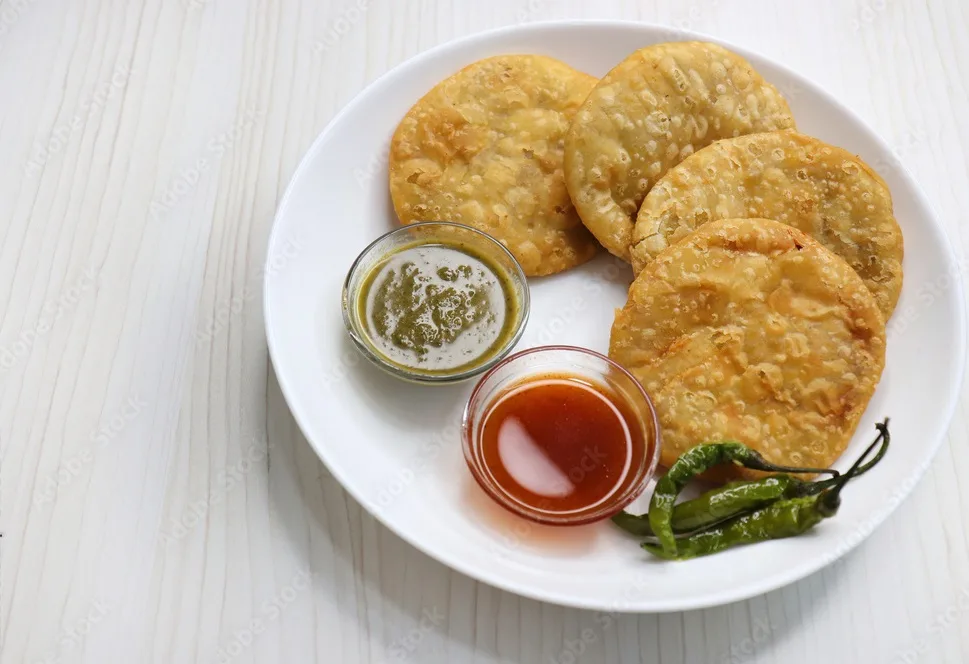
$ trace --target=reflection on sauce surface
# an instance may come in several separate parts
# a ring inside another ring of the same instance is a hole
[[[497,398],[483,419],[481,445],[484,464],[494,480],[512,500],[530,511],[561,515],[584,511],[601,505],[624,490],[634,469],[647,453],[642,431],[626,402],[608,388],[571,375],[544,375],[530,378],[513,386]]]

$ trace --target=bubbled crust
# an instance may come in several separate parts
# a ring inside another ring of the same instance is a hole
[[[636,214],[649,189],[668,169],[701,148],[719,139],[758,132],[794,128],[794,121],[784,97],[755,71],[745,59],[719,46],[701,42],[676,42],[654,45],[635,52],[600,80],[576,115],[566,139],[565,170],[569,193],[584,224],[611,253],[627,261]]]
[[[572,117],[597,80],[547,56],[513,55],[490,58],[471,64],[436,86],[407,113],[393,136],[390,158],[390,188],[395,210],[403,224],[434,219],[468,224],[497,238],[516,256],[528,276],[541,276],[563,271],[589,260],[597,251],[596,241],[581,224],[566,190],[563,172],[564,137]]]
[[[668,171],[648,194],[638,213],[631,254],[634,271],[638,272],[654,256],[702,224],[719,218],[760,217],[776,220],[798,228],[844,259],[862,278],[876,300],[886,321],[892,314],[902,287],[903,236],[894,216],[891,195],[883,180],[857,156],[811,137],[791,132],[770,132],[721,140],[699,151]]]
[[[775,463],[820,467],[830,466],[845,449],[881,376],[885,359],[885,324],[873,297],[856,273],[845,262],[798,229],[773,221],[760,219],[729,219],[710,222],[658,255],[632,282],[626,306],[617,312],[611,335],[610,356],[634,374],[654,400],[662,428],[661,463],[668,466],[684,451],[697,444],[731,439],[744,442]],[[732,475],[753,478],[758,473],[734,468]]]

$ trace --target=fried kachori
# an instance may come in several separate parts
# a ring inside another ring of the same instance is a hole
[[[784,97],[742,57],[717,45],[703,42],[677,42],[652,45],[635,52],[599,81],[576,114],[566,139],[565,176],[569,193],[583,223],[610,252],[628,262],[634,224],[639,207],[652,186],[674,165],[715,140],[753,133],[794,128],[795,123]]]
[[[746,217],[774,219],[802,230],[846,261],[859,274],[875,298],[885,319],[891,316],[902,286],[903,237],[894,215],[890,192],[882,179],[863,160],[845,150],[801,134],[787,131],[755,134],[717,141],[671,168],[649,192],[638,213],[631,252],[634,271],[638,272],[656,255],[703,224],[717,219]]]
[[[553,58],[535,55],[504,55],[475,62],[437,85],[409,110],[393,136],[390,154],[390,190],[397,215],[403,223],[433,220],[451,221],[469,225],[498,239],[514,254],[529,277],[561,272],[589,260],[597,252],[597,242],[581,223],[569,197],[563,175],[564,138],[572,118],[597,80]]]
[[[661,464],[668,465],[689,448],[700,443],[735,439],[760,451],[770,462],[807,467],[829,467],[845,449],[879,381],[885,363],[885,324],[875,299],[856,272],[843,260],[802,231],[776,221],[760,219],[726,219],[710,222],[658,254],[640,273],[630,287],[626,306],[617,312],[611,334],[610,356],[631,371],[653,398],[663,431]],[[755,477],[755,472],[736,468],[734,476]]]

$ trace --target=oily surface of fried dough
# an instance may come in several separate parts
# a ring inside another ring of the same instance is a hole
[[[432,220],[453,221],[471,226],[497,237],[516,257],[529,277],[564,271],[593,257],[598,244],[580,222],[565,187],[563,172],[564,137],[572,117],[597,80],[552,58],[530,55],[509,55],[485,59],[468,66],[436,86],[410,110],[399,125],[392,140],[390,159],[390,188],[396,213],[403,223]]]
[[[611,335],[610,356],[633,373],[654,400],[662,428],[661,463],[668,466],[682,453],[698,443],[737,440],[758,450],[771,462],[809,467],[828,467],[845,449],[878,383],[885,362],[885,325],[876,303],[860,278],[845,262],[801,231],[775,221],[752,219],[712,221],[658,255],[633,281],[626,306],[617,312]],[[753,478],[759,474],[739,468],[731,471],[734,476]]]
[[[636,213],[648,191],[669,168],[714,140],[757,132],[794,128],[795,124],[787,104],[778,90],[764,80],[744,58],[719,46],[701,42],[673,42],[650,46],[635,52],[600,80],[576,115],[566,140],[565,171],[568,190],[583,222],[610,252],[628,262]]]
[[[799,228],[845,260],[859,274],[875,298],[884,317],[888,320],[898,299],[902,284],[903,238],[893,212],[891,195],[883,180],[857,156],[811,137],[787,131],[756,134],[718,141],[692,155],[668,171],[647,195],[638,213],[631,252],[634,271],[638,272],[651,258],[704,223],[722,218],[754,217],[772,219]]]

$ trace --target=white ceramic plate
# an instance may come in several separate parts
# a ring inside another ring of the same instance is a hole
[[[889,331],[887,368],[853,442],[837,467],[845,468],[874,435],[874,422],[891,415],[894,444],[881,466],[845,491],[842,512],[807,536],[746,547],[686,563],[664,563],[652,559],[608,522],[563,530],[522,521],[493,504],[474,483],[463,460],[458,432],[461,412],[474,382],[450,387],[417,387],[387,376],[358,357],[341,325],[340,292],[345,273],[359,250],[396,223],[388,193],[386,156],[392,131],[410,106],[435,84],[469,62],[500,53],[538,53],[552,56],[599,76],[633,51],[650,43],[699,37],[641,23],[567,22],[527,25],[480,34],[432,49],[387,73],[351,102],[318,138],[298,168],[280,206],[271,237],[265,283],[265,309],[268,344],[283,393],[308,440],[336,478],[369,511],[408,542],[455,569],[495,586],[541,600],[609,611],[668,611],[713,606],[766,592],[815,572],[855,546],[901,502],[927,467],[945,435],[956,402],[964,361],[966,334],[959,267],[941,225],[921,191],[884,142],[852,112],[808,80],[739,46],[723,44],[742,54],[787,96],[801,130],[859,154],[881,172],[890,185],[905,240],[905,285]],[[623,305],[630,271],[604,255],[590,264],[561,275],[531,281],[532,315],[519,349],[550,343],[575,344],[606,352],[614,308]]]

